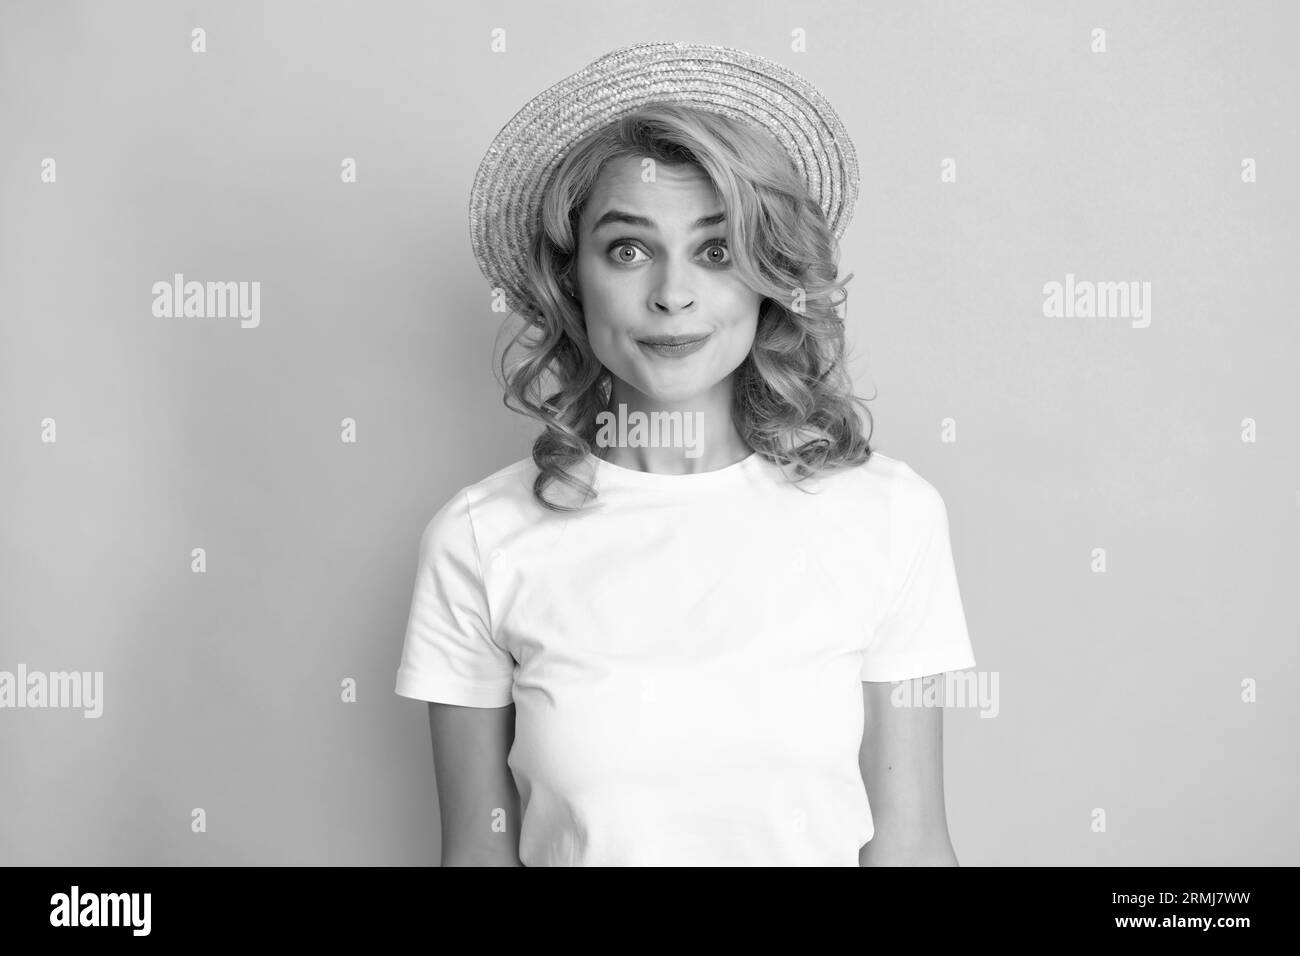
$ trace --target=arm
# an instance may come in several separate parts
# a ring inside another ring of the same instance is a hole
[[[872,808],[875,831],[873,839],[860,850],[859,866],[959,866],[948,833],[943,791],[942,727],[943,709],[938,706],[891,706],[892,682],[862,682],[865,724],[860,753],[860,767]]]
[[[472,707],[429,702],[429,715],[441,825],[442,848],[440,861],[442,866],[522,866],[518,853],[520,824],[519,795],[506,759],[514,739],[515,705],[494,708]]]

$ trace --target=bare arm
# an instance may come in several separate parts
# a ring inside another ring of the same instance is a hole
[[[959,866],[948,832],[943,790],[942,706],[892,706],[890,698],[895,685],[888,682],[862,682],[866,723],[860,753],[860,767],[870,800],[875,828],[874,838],[860,851],[859,866]]]
[[[437,790],[440,808],[443,866],[522,866],[518,853],[520,824],[519,795],[506,760],[514,738],[515,706],[484,708],[429,702],[429,716]]]

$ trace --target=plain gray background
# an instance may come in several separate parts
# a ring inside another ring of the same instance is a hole
[[[945,714],[946,790],[953,843],[963,864],[1296,864],[1297,583],[1300,512],[1297,262],[1297,17],[1293,3],[845,3],[2,3],[0,18],[0,669],[103,671],[104,716],[90,721],[74,710],[0,710],[0,862],[16,864],[426,864],[438,862],[438,816],[425,706],[392,692],[422,528],[452,492],[527,454],[534,428],[502,407],[490,366],[500,320],[470,252],[465,209],[472,176],[491,138],[532,95],[615,47],[654,38],[720,43],[774,58],[810,78],[844,117],[861,161],[862,195],[843,243],[854,379],[875,414],[874,447],[911,464],[944,494],[978,671],[999,675],[999,716],[952,708]],[[261,322],[153,317],[151,285],[179,271],[191,279],[261,282]],[[1077,279],[1152,283],[1152,324],[1140,330],[1123,318],[1044,318],[1044,284]],[[207,573],[190,572],[193,547],[207,549]],[[356,159],[359,182],[340,182],[343,158]],[[357,443],[340,441],[341,419],[357,420]],[[206,29],[207,53],[191,53],[192,28]],[[357,680],[357,702],[340,701],[340,681]],[[506,30],[507,53],[491,53],[492,29]],[[57,161],[57,183],[40,182],[43,159]],[[57,421],[57,443],[41,442],[42,419]],[[191,832],[192,808],[206,810],[207,832]],[[1258,182],[1242,182],[1244,158],[1256,160]],[[1105,548],[1107,572],[1092,571],[1093,548]],[[956,161],[957,182],[940,181],[945,158]],[[790,50],[797,29],[807,31],[808,53]],[[1246,678],[1257,680],[1257,702],[1241,701]],[[1105,29],[1106,53],[1092,52],[1094,28]]]

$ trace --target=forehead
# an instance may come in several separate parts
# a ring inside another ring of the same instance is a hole
[[[645,215],[664,226],[683,224],[705,214],[719,211],[723,208],[716,189],[703,169],[689,164],[671,164],[655,161],[651,164],[642,157],[632,156],[610,160],[602,169],[583,212],[582,221],[588,228],[595,219],[611,209]]]

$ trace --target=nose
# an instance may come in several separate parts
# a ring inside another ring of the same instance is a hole
[[[695,300],[694,292],[689,288],[689,270],[685,267],[667,260],[661,260],[655,281],[650,292],[650,306],[653,311],[668,314],[672,314],[686,309],[692,306]]]

